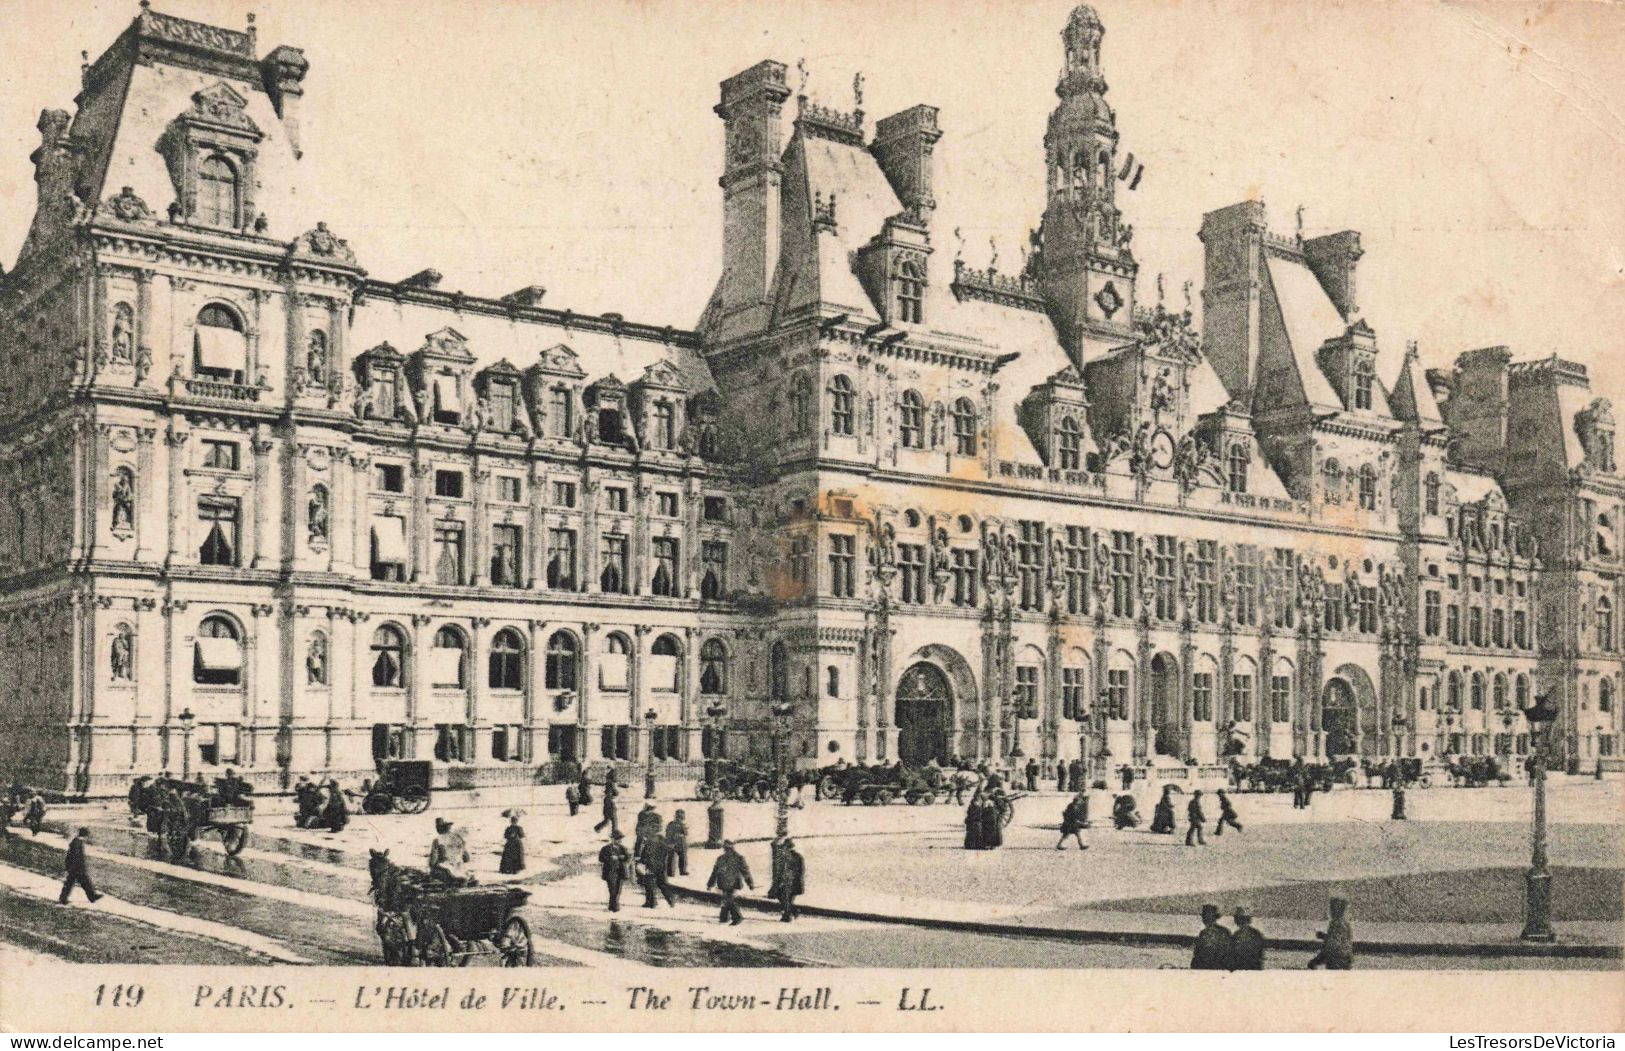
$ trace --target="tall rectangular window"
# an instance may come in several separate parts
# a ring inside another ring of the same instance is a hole
[[[1490,634],[1492,644],[1497,648],[1506,646],[1505,619],[1504,610],[1496,609],[1491,611]]]
[[[398,389],[398,374],[394,368],[369,368],[369,387],[372,398],[372,413],[374,417],[384,419],[394,419],[397,413]]]
[[[549,433],[555,437],[565,438],[574,435],[573,398],[570,388],[559,386],[550,389],[548,401],[548,417]]]
[[[1282,601],[1274,602],[1273,623],[1276,629],[1289,629],[1294,626],[1295,606],[1292,596],[1295,586],[1295,556],[1290,549],[1277,548],[1275,552],[1275,562],[1274,571],[1278,579],[1283,582]]]
[[[1019,585],[1019,606],[1025,610],[1038,610],[1042,608],[1042,587],[1044,544],[1044,524],[1032,521],[1020,521],[1017,548],[1017,565]]]
[[[630,591],[628,552],[628,538],[621,535],[605,535],[602,540],[601,555],[602,567],[600,577],[600,590],[605,593],[613,593],[624,594]]]
[[[713,601],[721,599],[727,592],[727,543],[720,541],[704,541],[701,548],[702,576],[700,589],[702,599]]]
[[[855,596],[855,538],[849,535],[836,534],[830,537],[830,548],[829,559],[831,596],[838,598],[851,598]]]
[[[901,592],[901,601],[906,604],[924,604],[926,599],[925,549],[922,544],[898,543],[897,554]]]
[[[434,526],[432,559],[436,583],[455,586],[464,582],[464,533],[461,523],[438,523]]]
[[[518,587],[523,584],[521,568],[524,564],[522,550],[522,527],[509,524],[499,524],[492,527],[490,578],[492,584],[498,586]]]
[[[1067,526],[1064,547],[1066,606],[1068,614],[1086,614],[1089,610],[1089,554],[1090,536],[1087,527]]]
[[[574,590],[578,587],[577,578],[577,543],[575,530],[553,527],[549,532],[546,574],[546,584],[548,588],[558,590]]]
[[[1062,718],[1074,720],[1082,719],[1086,710],[1086,669],[1074,666],[1062,668]]]
[[[1110,669],[1107,674],[1106,698],[1108,717],[1115,720],[1126,719],[1128,714],[1129,696],[1129,671],[1125,669]]]
[[[1232,710],[1235,720],[1241,722],[1251,721],[1253,717],[1253,675],[1238,673],[1232,675]]]
[[[488,395],[490,414],[490,424],[498,433],[506,434],[512,431],[514,426],[514,409],[515,405],[514,388],[511,383],[495,382],[490,385]]]
[[[1529,646],[1527,628],[1527,616],[1524,610],[1515,610],[1512,618],[1513,644],[1517,649],[1527,649]]]
[[[676,447],[676,415],[674,406],[670,401],[662,400],[654,403],[652,443],[657,449],[672,449]]]
[[[1153,582],[1155,602],[1155,615],[1159,620],[1172,621],[1177,617],[1177,573],[1178,569],[1177,542],[1174,537],[1158,535],[1155,539],[1155,548],[1153,558]]]
[[[679,542],[676,538],[663,537],[652,539],[652,573],[650,590],[652,594],[665,597],[676,597],[680,590],[678,582],[679,552]]]
[[[1288,724],[1291,720],[1291,680],[1289,676],[1272,676],[1270,683],[1270,722],[1277,724]]]
[[[1195,618],[1202,623],[1216,623],[1218,619],[1218,543],[1211,540],[1201,540],[1196,543],[1195,566]]]
[[[1468,626],[1469,638],[1472,645],[1477,646],[1483,646],[1483,610],[1476,605],[1469,608],[1468,613]]]
[[[1375,633],[1379,631],[1377,592],[1376,587],[1362,586],[1359,591],[1359,630],[1364,633]]]
[[[973,549],[955,548],[951,553],[953,580],[953,605],[973,608],[977,603],[977,577],[978,553]]]
[[[1323,620],[1324,630],[1331,632],[1340,632],[1344,630],[1344,586],[1339,583],[1328,583],[1325,588],[1325,597],[1323,609]]]
[[[1257,616],[1258,574],[1257,549],[1249,545],[1241,545],[1237,550],[1235,569],[1236,592],[1235,597],[1235,622],[1242,625],[1255,625]]]
[[[1454,602],[1445,608],[1446,626],[1446,637],[1448,642],[1452,644],[1459,644],[1461,640],[1460,621],[1460,608]]]
[[[1193,722],[1212,722],[1213,712],[1214,676],[1212,672],[1198,672],[1193,675]]]
[[[1018,665],[1015,669],[1014,701],[1017,717],[1023,719],[1036,719],[1038,715],[1039,671],[1038,666],[1026,665]]]
[[[801,594],[805,594],[810,587],[811,581],[812,562],[811,539],[805,535],[795,535],[790,538],[790,571],[792,580],[799,585]]]
[[[380,516],[371,521],[371,577],[375,580],[399,582],[405,580],[405,568],[408,561],[408,549],[405,534],[405,520],[394,516]]]
[[[1437,637],[1441,630],[1441,619],[1442,601],[1441,594],[1435,590],[1430,590],[1424,593],[1424,633],[1430,637]]]
[[[1131,532],[1113,531],[1112,536],[1111,563],[1110,569],[1113,615],[1119,617],[1132,617],[1134,613],[1134,577],[1135,573],[1134,536]]]
[[[225,566],[238,566],[240,556],[240,503],[236,498],[214,497],[203,497],[198,500],[198,518],[204,538],[199,551],[199,559],[202,565]]]

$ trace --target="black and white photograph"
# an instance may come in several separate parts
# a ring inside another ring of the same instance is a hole
[[[430,1006],[442,988],[520,989],[475,1028],[555,1029],[707,1027],[1105,1029],[1137,1003],[1136,1028],[1441,1030],[1453,1026],[1619,1030],[1625,913],[1625,491],[1613,404],[1625,391],[1625,9],[1615,4],[1159,0],[860,3],[203,0],[0,1],[12,49],[0,102],[0,1028],[208,1030],[219,997],[366,1030],[372,1009]],[[1243,988],[1304,991],[1306,1016],[1198,1010]],[[1109,982],[1056,1004],[1038,991]]]

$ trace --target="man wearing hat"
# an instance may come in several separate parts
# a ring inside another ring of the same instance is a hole
[[[1347,900],[1340,897],[1332,897],[1329,901],[1329,918],[1326,930],[1319,934],[1323,942],[1321,951],[1307,963],[1310,969],[1320,968],[1342,970],[1352,969],[1353,948],[1352,927],[1346,918]]]
[[[668,878],[668,871],[670,860],[670,849],[658,828],[653,833],[643,836],[634,848],[634,855],[639,879],[645,891],[644,908],[657,908],[656,894],[663,896],[669,907],[676,907]]]
[[[609,827],[613,831],[618,831],[618,814],[616,800],[618,793],[618,789],[613,770],[607,775],[605,783],[602,806],[603,819],[594,828],[594,832],[602,832],[605,827]]]
[[[793,840],[786,837],[781,844],[779,859],[779,876],[774,895],[781,904],[781,922],[792,922],[796,917],[795,898],[805,893],[805,864],[803,856],[797,851]]]
[[[664,830],[665,841],[669,849],[667,873],[668,877],[677,875],[688,876],[688,829],[684,810],[677,809],[674,817]]]
[[[1203,827],[1205,816],[1201,803],[1202,791],[1198,789],[1193,791],[1192,796],[1187,806],[1188,828],[1185,840],[1185,845],[1190,846],[1194,844],[1206,845]]]
[[[1234,911],[1235,930],[1230,939],[1230,970],[1262,970],[1265,950],[1264,937],[1251,923],[1250,909],[1244,905],[1238,905]]]
[[[716,860],[707,884],[707,889],[715,888],[721,893],[721,909],[719,922],[730,922],[734,925],[742,924],[742,915],[735,899],[736,892],[743,886],[754,890],[754,883],[745,859],[737,853],[732,840],[724,840],[721,853]]]
[[[622,842],[623,834],[616,829],[610,833],[609,841],[601,848],[598,856],[601,870],[601,876],[608,889],[608,911],[619,912],[621,890],[628,873],[629,861],[629,854]]]
[[[1196,938],[1190,967],[1194,970],[1230,970],[1230,962],[1232,934],[1219,923],[1220,910],[1213,904],[1204,904],[1201,910],[1203,928]]]
[[[428,857],[428,867],[431,876],[453,886],[471,885],[472,881],[464,867],[471,858],[463,837],[454,831],[451,820],[442,818],[435,818],[436,836],[431,845]]]
[[[640,857],[644,843],[650,839],[661,839],[664,827],[664,820],[652,803],[646,803],[638,814],[635,825],[635,834],[633,851],[634,857]]]

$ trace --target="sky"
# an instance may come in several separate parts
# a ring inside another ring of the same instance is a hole
[[[301,120],[305,179],[322,197],[329,227],[349,241],[372,276],[394,280],[431,266],[446,275],[441,287],[494,297],[530,283],[547,287],[546,305],[687,328],[696,322],[720,270],[722,123],[712,112],[721,80],[765,58],[806,63],[813,100],[850,109],[853,74],[862,71],[868,122],[923,101],[939,108],[936,251],[985,267],[996,244],[1002,270],[1011,271],[1044,203],[1042,132],[1054,102],[1067,0],[826,0],[822,3],[646,0],[379,0],[243,2],[154,0],[155,10],[240,29],[253,11],[262,53],[283,42],[303,48],[311,64]],[[1292,234],[1301,205],[1306,236],[1355,228],[1366,249],[1358,274],[1360,310],[1377,332],[1389,381],[1408,340],[1418,340],[1425,365],[1445,366],[1466,348],[1506,344],[1522,359],[1558,353],[1607,373],[1598,385],[1625,392],[1625,113],[1625,6],[1596,3],[1492,4],[1102,0],[1103,62],[1123,144],[1147,169],[1139,189],[1118,198],[1135,230],[1142,302],[1153,302],[1158,272],[1175,307],[1186,279],[1200,286],[1202,213],[1261,196],[1275,231]],[[0,0],[0,21],[13,58],[0,72],[0,262],[13,264],[34,207],[30,152],[41,107],[71,107],[83,49],[98,56],[138,11],[132,3]]]

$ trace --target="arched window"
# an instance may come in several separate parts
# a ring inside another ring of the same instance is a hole
[[[447,626],[436,631],[430,656],[431,687],[451,687],[460,688],[465,685],[465,656],[466,644],[463,636],[457,629]]]
[[[631,644],[623,634],[616,632],[606,637],[604,644],[604,651],[597,663],[599,688],[604,690],[625,691],[629,689],[630,662]]]
[[[1377,506],[1377,487],[1376,472],[1369,463],[1361,467],[1359,473],[1359,481],[1358,498],[1360,508],[1364,510],[1375,511]]]
[[[1104,191],[1110,187],[1111,181],[1111,156],[1107,151],[1101,151],[1097,159],[1097,180],[1099,188]]]
[[[1436,473],[1429,473],[1426,478],[1424,486],[1424,514],[1436,517],[1439,513],[1441,484],[1439,477]]]
[[[899,264],[897,272],[897,320],[904,323],[920,323],[923,315],[923,293],[924,281],[923,272],[917,263],[910,261],[904,261]]]
[[[1082,438],[1081,429],[1075,418],[1068,416],[1061,420],[1058,429],[1058,437],[1057,464],[1060,469],[1071,470],[1080,470],[1082,459]]]
[[[1599,649],[1610,652],[1614,649],[1614,629],[1611,600],[1605,595],[1600,595],[1596,604],[1596,644]]]
[[[681,645],[673,635],[665,634],[656,638],[651,648],[651,657],[648,676],[650,689],[660,691],[674,691],[680,688]]]
[[[788,396],[789,402],[790,426],[794,435],[805,435],[809,429],[810,402],[809,381],[805,376],[799,375],[792,379]]]
[[[977,420],[975,406],[968,398],[959,398],[953,404],[953,424],[956,454],[973,457],[977,451]]]
[[[391,625],[383,625],[376,630],[371,642],[372,664],[372,682],[375,687],[400,688],[404,686],[404,662],[405,646],[404,637],[400,630]]]
[[[1227,456],[1227,483],[1229,491],[1236,493],[1244,493],[1247,489],[1247,478],[1250,459],[1250,452],[1244,442],[1235,442],[1230,446]]]
[[[830,697],[840,697],[840,672],[838,667],[831,665],[826,668],[826,694]]]
[[[205,159],[199,167],[197,177],[196,204],[193,217],[201,224],[235,229],[238,225],[238,178],[235,168],[224,158],[217,154]]]
[[[1322,480],[1322,495],[1325,502],[1331,504],[1340,503],[1344,495],[1342,471],[1337,459],[1328,459],[1321,468]]]
[[[1470,702],[1473,710],[1480,711],[1485,708],[1485,684],[1483,674],[1474,672],[1471,679],[1471,687]]]
[[[1361,357],[1355,362],[1353,370],[1353,398],[1354,408],[1358,410],[1367,410],[1372,409],[1374,381],[1374,364],[1369,358]]]
[[[551,636],[547,644],[545,670],[545,688],[553,690],[575,690],[577,685],[578,646],[574,636],[564,631],[558,631]]]
[[[516,690],[523,687],[523,665],[524,645],[519,635],[511,629],[502,629],[492,639],[489,658],[488,681],[489,688]]]
[[[700,654],[701,671],[700,676],[700,693],[708,695],[718,695],[726,693],[728,672],[726,647],[720,640],[712,638],[703,643]]]
[[[781,642],[775,642],[770,650],[769,673],[769,695],[771,700],[777,701],[784,700],[788,694],[788,663],[786,646]]]
[[[1447,711],[1460,713],[1462,707],[1462,686],[1460,674],[1456,672],[1451,672],[1448,677],[1447,692]]]
[[[246,343],[242,324],[235,312],[220,304],[211,303],[203,307],[197,318],[195,333],[195,352],[194,371],[198,377],[225,382],[241,382],[246,365]]]
[[[833,434],[851,436],[855,431],[854,393],[851,381],[844,375],[836,375],[831,382],[829,390],[830,395],[831,429]]]
[[[924,421],[925,411],[923,399],[916,391],[908,390],[903,393],[900,399],[899,410],[900,442],[904,448],[924,448]]]
[[[1494,678],[1492,686],[1492,704],[1495,711],[1499,712],[1507,709],[1509,697],[1508,692],[1508,682],[1505,675],[1498,673]]]
[[[239,685],[242,680],[242,650],[241,637],[235,622],[224,616],[214,615],[204,618],[199,624],[195,645],[193,682],[204,685]]]

